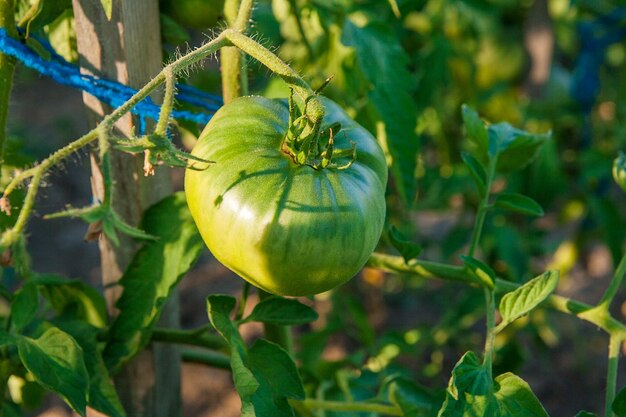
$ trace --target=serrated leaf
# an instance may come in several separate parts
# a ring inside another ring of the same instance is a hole
[[[111,20],[113,7],[113,0],[100,0],[106,16],[109,21]]]
[[[422,250],[420,246],[406,238],[393,224],[390,229],[389,237],[391,238],[391,242],[394,247],[398,250],[404,259],[405,263],[408,263],[409,261],[418,257]]]
[[[184,193],[180,192],[167,197],[148,209],[144,215],[142,227],[146,232],[158,238],[145,244],[135,255],[118,283],[125,289],[115,305],[120,312],[110,328],[110,338],[105,351],[105,361],[110,369],[114,369],[132,357],[149,342],[151,330],[158,319],[162,308],[175,286],[195,262],[205,247],[187,207]]]
[[[512,373],[505,373],[495,378],[495,382],[490,380],[488,371],[479,361],[475,354],[467,352],[454,368],[448,389],[446,393],[446,398],[437,416],[443,417],[487,416],[494,417],[548,417],[548,415],[526,382]]]
[[[474,147],[480,150],[480,154],[487,155],[489,146],[488,136],[485,124],[480,118],[477,112],[465,104],[462,107],[462,117],[467,137]]]
[[[410,204],[414,196],[416,185],[415,172],[419,147],[419,140],[416,131],[418,117],[417,108],[410,93],[416,88],[408,66],[410,61],[391,27],[378,22],[363,22],[360,15],[351,15],[345,20],[341,40],[343,44],[354,48],[357,63],[370,86],[368,105],[377,123],[376,135],[384,150],[390,163],[390,172],[399,195],[406,204]]]
[[[89,390],[89,381],[82,350],[71,336],[57,328],[53,327],[45,331],[37,340],[26,337],[20,337],[17,342],[20,359],[26,368],[34,377],[36,381],[46,388],[58,394],[78,413],[82,416],[86,415],[87,398]]]
[[[508,123],[491,124],[488,128],[488,153],[490,157],[497,157],[497,171],[505,173],[513,172],[523,168],[535,159],[542,145],[551,137],[551,133],[541,134],[535,134],[514,128]]]
[[[499,310],[502,317],[502,323],[498,324],[499,329],[503,327],[529,312],[550,296],[557,286],[559,278],[559,272],[556,270],[550,270],[534,278],[515,290],[504,295],[501,300],[499,306]]]
[[[475,258],[468,256],[463,255],[461,258],[469,273],[474,278],[476,282],[491,289],[494,289],[496,275],[492,268],[487,265],[481,261]]]
[[[619,417],[626,417],[626,386],[619,391],[615,397],[611,406],[612,411]]]
[[[64,277],[48,274],[50,275],[40,275],[33,278],[31,281],[40,287],[43,297],[48,301],[58,314],[68,314],[75,318],[79,318],[92,325],[101,328],[107,326],[107,316],[106,301],[100,292],[79,280],[70,280]]]
[[[469,153],[465,152],[462,152],[461,155],[463,161],[469,169],[473,179],[481,196],[486,195],[487,191],[486,187],[487,181],[487,175],[481,163]]]
[[[544,209],[533,199],[524,195],[515,193],[501,193],[496,196],[494,206],[500,208],[516,212],[527,215],[536,216],[544,216]]]
[[[11,304],[11,321],[13,329],[17,332],[19,332],[31,322],[36,316],[39,305],[39,300],[37,288],[33,283],[27,282],[15,295]]]
[[[250,315],[243,321],[255,321],[286,326],[300,325],[312,322],[318,319],[318,314],[311,308],[294,299],[290,299],[279,297],[272,297],[263,300],[256,305]]]

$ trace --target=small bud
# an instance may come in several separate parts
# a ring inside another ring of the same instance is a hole
[[[11,205],[8,197],[4,196],[0,198],[0,210],[4,213],[9,216],[11,215]]]
[[[147,150],[144,153],[144,166],[143,168],[145,177],[150,176],[156,175],[155,174],[155,172],[154,167],[150,160],[150,152],[151,151]]]
[[[626,154],[620,152],[619,156],[615,160],[613,166],[613,176],[617,184],[626,192]]]

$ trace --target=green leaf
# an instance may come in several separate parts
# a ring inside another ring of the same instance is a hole
[[[626,417],[626,387],[623,387],[618,393],[614,399],[611,407],[613,412],[619,417]]]
[[[78,62],[78,56],[76,38],[72,10],[69,9],[64,11],[61,15],[48,25],[45,28],[50,43],[56,52],[69,62]]]
[[[79,280],[69,280],[64,277],[53,275],[40,275],[33,278],[32,282],[39,286],[44,297],[51,305],[58,314],[66,314],[75,318],[79,318],[96,327],[105,327],[107,324],[107,315],[106,302],[101,293],[94,288]]]
[[[501,329],[518,318],[526,314],[536,307],[542,302],[549,297],[551,293],[555,290],[559,279],[559,272],[556,270],[550,270],[535,278],[529,281],[522,286],[511,292],[504,295],[501,300],[499,306],[499,310],[502,317],[502,322],[497,326]]]
[[[88,405],[92,408],[110,417],[126,417],[126,413],[121,403],[104,362],[98,344],[98,329],[88,324],[81,320],[71,319],[63,319],[59,320],[55,320],[54,324],[65,332],[71,335],[82,349],[89,378],[89,388]]]
[[[248,363],[256,377],[263,377],[265,383],[270,384],[274,397],[277,399],[284,397],[292,399],[302,400],[305,398],[305,394],[301,379],[294,362],[287,352],[278,345],[263,339],[258,339],[248,351]]]
[[[37,339],[33,339],[26,337],[20,337],[17,342],[20,359],[26,368],[34,377],[36,381],[46,388],[57,393],[78,413],[82,416],[86,415],[87,398],[89,390],[89,381],[82,350],[73,338],[58,328],[52,327],[44,332],[42,336]]]
[[[509,210],[527,215],[536,216],[544,216],[544,209],[533,199],[524,195],[515,193],[501,193],[496,195],[496,199],[493,205],[496,207]]]
[[[523,168],[535,159],[542,145],[551,137],[551,133],[541,134],[533,134],[513,127],[507,123],[499,123],[488,126],[488,151],[489,157],[498,157],[497,170],[504,173],[516,171]]]
[[[26,37],[28,37],[30,33],[38,30],[49,24],[59,17],[65,11],[72,8],[72,4],[71,0],[36,0],[30,3],[30,6],[23,16],[21,16],[18,22],[18,26],[26,29]]]
[[[477,112],[464,104],[462,107],[462,116],[466,134],[472,146],[478,150],[480,155],[487,155],[489,144],[487,129],[484,122],[480,118]]]
[[[484,196],[487,192],[486,186],[487,182],[487,175],[483,167],[477,159],[473,157],[470,153],[462,152],[461,155],[463,161],[468,167],[476,185],[479,192],[481,196]]]
[[[111,20],[113,7],[113,0],[100,0],[106,16],[109,21]]]
[[[618,157],[614,160],[613,167],[612,171],[615,182],[626,192],[626,154],[620,151]]]
[[[231,366],[234,384],[242,402],[242,417],[268,416],[285,417],[293,417],[293,412],[286,398],[304,399],[304,393],[301,381],[294,363],[286,351],[272,343],[261,339],[257,341],[249,351],[246,346],[230,316],[236,305],[236,298],[226,295],[212,295],[207,298],[207,309],[210,321],[213,326],[231,346]]]
[[[16,343],[17,341],[17,337],[9,333],[4,330],[0,329],[0,347],[8,345],[12,345]]]
[[[207,310],[209,319],[212,325],[228,343],[232,345],[240,339],[240,336],[235,325],[231,320],[230,316],[236,305],[236,300],[233,296],[216,294],[207,297]]]
[[[585,411],[581,411],[577,413],[575,417],[599,417],[594,413],[593,413]],[[619,415],[618,415],[618,417],[623,417]]]
[[[494,395],[498,404],[498,416],[505,417],[548,417],[547,413],[527,383],[519,377],[511,373],[505,373],[495,378],[495,385],[497,388]]]
[[[489,372],[472,352],[468,352],[461,359],[454,368],[448,389],[446,393],[446,398],[439,412],[438,417],[458,417],[479,416],[502,417],[548,417],[546,412],[525,381],[511,373],[506,373],[495,378],[495,383],[489,377]]]
[[[250,315],[243,320],[246,322],[251,321],[255,321],[285,326],[300,325],[312,322],[318,319],[318,314],[311,308],[299,302],[298,300],[279,297],[272,297],[263,300],[257,304]]]
[[[186,29],[169,16],[166,14],[162,13],[160,14],[161,34],[163,42],[172,45],[177,45],[191,40],[190,36]]]
[[[410,204],[414,197],[416,185],[415,172],[419,147],[419,139],[416,133],[418,115],[417,108],[411,94],[415,88],[414,80],[408,68],[410,60],[391,27],[378,22],[368,22],[359,14],[353,14],[345,20],[341,40],[344,45],[354,48],[357,63],[369,85],[369,109],[377,123],[376,135],[390,161],[390,172],[399,195],[406,204]]]
[[[426,415],[431,415],[432,411],[436,403],[431,393],[408,378],[398,377],[393,380],[389,385],[388,392],[390,402],[397,405],[402,410],[404,417],[420,417]]]
[[[162,308],[175,286],[195,262],[205,247],[188,210],[184,194],[179,192],[164,199],[147,210],[142,223],[142,228],[148,233],[159,238],[145,244],[135,255],[119,282],[124,290],[116,305],[120,312],[110,328],[110,339],[105,351],[105,360],[110,369],[114,369],[132,357],[149,342],[151,330],[158,319]]]
[[[389,237],[390,236],[392,245],[398,250],[404,259],[405,263],[408,263],[409,261],[418,257],[422,250],[420,246],[406,238],[395,225],[392,225],[390,229]]]
[[[490,289],[494,289],[496,275],[492,268],[475,258],[468,256],[461,255],[461,258],[468,271],[477,283]]]
[[[25,327],[34,319],[37,313],[39,305],[39,300],[37,288],[33,283],[27,282],[16,294],[11,305],[11,320],[12,326],[16,332],[20,332]]]

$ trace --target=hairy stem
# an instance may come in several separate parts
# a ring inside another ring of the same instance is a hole
[[[620,349],[623,339],[612,335],[609,342],[608,366],[607,373],[606,395],[605,404],[605,417],[613,417],[612,404],[614,401],[617,383],[617,375]]]
[[[211,54],[227,43],[227,41],[222,34],[213,40],[185,56],[170,64],[166,67],[126,102],[104,118],[99,125],[78,139],[53,153],[34,167],[22,172],[12,179],[5,190],[2,198],[7,198],[12,191],[25,180],[32,177],[31,183],[26,196],[23,207],[13,228],[5,231],[0,239],[0,248],[6,248],[16,243],[23,231],[30,216],[37,191],[44,174],[52,167],[75,152],[98,139],[100,129],[109,130],[124,115],[130,111],[133,107],[144,99],[165,81],[167,71],[178,72]]]
[[[4,164],[4,155],[7,136],[7,122],[8,118],[9,102],[12,88],[15,69],[15,58],[0,53],[0,179],[2,175],[2,168]],[[10,36],[14,37],[16,36],[14,16],[14,5],[13,0],[3,0],[0,4],[0,28],[5,29]]]
[[[172,110],[173,110],[175,93],[175,84],[176,78],[172,69],[167,67],[164,69],[165,75],[165,92],[162,105],[161,106],[159,117],[155,131],[156,135],[166,136]]]
[[[322,410],[340,412],[365,412],[396,416],[402,416],[404,415],[401,409],[396,406],[370,402],[351,402],[331,401],[312,399],[306,399],[301,401],[290,400],[290,403],[296,403],[310,410]]]
[[[222,34],[229,41],[243,51],[263,64],[275,74],[279,76],[288,84],[293,88],[295,93],[303,100],[314,94],[313,89],[302,79],[298,73],[269,50],[250,38],[241,33],[228,28]]]

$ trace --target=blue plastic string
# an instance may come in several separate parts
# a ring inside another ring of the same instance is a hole
[[[81,90],[88,93],[114,108],[119,107],[138,91],[118,82],[81,73],[79,67],[66,61],[44,40],[36,39],[50,54],[50,60],[46,60],[35,51],[23,43],[10,37],[4,28],[0,28],[0,51],[19,60],[27,67],[53,79],[57,83]],[[207,112],[194,112],[186,110],[175,110],[171,113],[173,118],[186,120],[205,125],[210,119],[212,115],[223,103],[221,97],[204,92],[184,84],[178,84],[176,88],[179,92],[176,97],[178,101],[192,105],[202,109]],[[148,97],[136,105],[130,112],[139,116],[139,128],[140,134],[146,133],[146,117],[157,120],[161,109]]]

